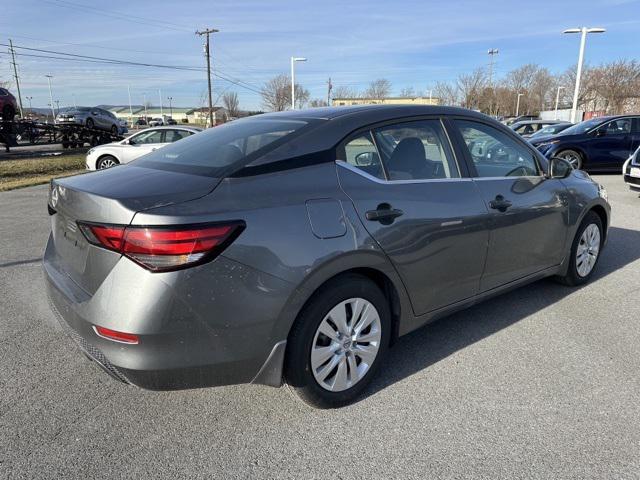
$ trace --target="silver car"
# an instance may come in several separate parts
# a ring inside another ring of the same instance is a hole
[[[76,107],[60,113],[56,116],[55,123],[61,125],[70,125],[83,126],[87,128],[106,131],[110,132],[114,136],[119,135],[122,129],[116,116],[112,113],[104,109],[96,107]]]
[[[337,407],[355,400],[371,380],[395,339],[443,316],[544,277],[554,276],[567,285],[582,285],[592,277],[608,235],[610,208],[605,190],[582,171],[573,170],[564,159],[547,159],[510,129],[481,114],[458,108],[390,105],[326,108],[261,115],[238,120],[181,140],[120,167],[52,181],[48,203],[52,229],[43,259],[49,295],[64,327],[83,351],[115,379],[144,388],[162,390],[245,383],[279,386],[286,381],[306,402],[319,407]]]

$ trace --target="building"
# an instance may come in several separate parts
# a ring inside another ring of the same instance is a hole
[[[172,117],[177,123],[188,123],[204,125],[208,120],[208,107],[200,108],[186,108],[162,106],[162,108],[153,106],[147,106],[135,105],[131,107],[127,106],[112,106],[107,109],[115,115],[118,119],[122,119],[128,122],[134,121],[142,117],[156,118],[163,117]],[[227,121],[227,114],[225,109],[221,107],[214,107],[214,124],[223,123]]]
[[[414,105],[439,105],[439,99],[434,97],[388,97],[383,99],[379,99],[363,97],[356,97],[352,98],[336,98],[332,99],[332,106],[358,105],[381,104]]]

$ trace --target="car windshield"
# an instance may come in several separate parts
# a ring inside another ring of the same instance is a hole
[[[553,124],[555,125],[550,125],[543,128],[531,136],[533,137],[540,137],[548,135],[557,133],[569,127],[565,124]]]
[[[283,143],[309,125],[308,121],[293,120],[259,119],[255,118],[236,121],[209,129],[151,153],[134,162],[138,166],[216,177],[222,177],[243,166]]]
[[[577,124],[562,131],[557,135],[576,135],[583,134],[589,131],[604,122],[604,118],[594,118]]]

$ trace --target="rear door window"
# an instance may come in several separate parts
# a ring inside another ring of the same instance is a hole
[[[460,173],[440,120],[424,120],[400,123],[386,126],[373,130],[373,135],[381,156],[389,180],[417,180],[451,178],[460,178]]]

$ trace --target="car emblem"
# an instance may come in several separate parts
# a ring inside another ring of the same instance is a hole
[[[51,206],[55,208],[58,202],[58,200],[59,196],[57,187],[54,186],[51,192]]]

